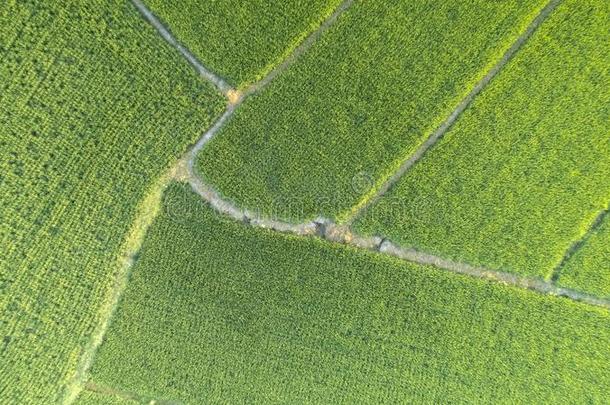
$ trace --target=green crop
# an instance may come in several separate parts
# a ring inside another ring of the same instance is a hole
[[[610,201],[610,117],[607,107],[610,103],[610,33],[608,29],[610,2],[566,0],[556,9],[506,67],[475,100],[441,141],[416,164],[379,204],[364,214],[355,227],[364,233],[382,235],[403,245],[478,265],[532,276],[549,277],[571,244],[585,234],[596,215]]]
[[[248,208],[259,208],[266,214],[291,219],[311,219],[319,215],[331,217],[346,213],[377,183],[384,180],[450,113],[475,84],[504,53],[540,9],[543,1],[516,0],[492,2],[486,0],[433,2],[424,0],[398,2],[388,0],[356,2],[300,59],[259,94],[245,101],[230,121],[200,155],[198,164],[203,176],[225,196]]]
[[[132,400],[123,399],[119,397],[88,391],[83,391],[74,403],[74,405],[136,405],[140,403],[138,401]]]
[[[176,37],[194,52],[208,68],[226,79],[234,85],[242,87],[261,78],[293,51],[306,36],[321,24],[323,20],[333,12],[341,0],[284,0],[280,1],[266,0],[227,0],[207,1],[185,0],[150,0],[146,2],[154,13],[163,20]]]
[[[610,299],[610,215],[606,215],[600,226],[585,240],[583,245],[569,258],[564,267],[560,270],[558,282],[561,286],[568,287],[587,292]]]
[[[140,16],[130,2],[101,0],[84,2],[7,2],[0,9],[0,277],[0,402],[4,404],[51,404],[61,396],[100,317],[100,305],[107,298],[118,267],[119,250],[136,213],[136,207],[154,183],[200,134],[223,108],[223,100],[208,85],[201,82],[189,67]]]
[[[610,379],[610,315],[607,310],[409,263],[391,257],[310,238],[296,237],[250,227],[218,216],[186,186],[172,185],[166,193],[163,212],[151,227],[121,303],[91,371],[93,381],[122,390],[189,403],[461,403],[607,402]]]

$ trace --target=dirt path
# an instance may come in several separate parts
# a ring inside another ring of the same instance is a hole
[[[165,40],[181,53],[181,54],[195,69],[203,78],[216,86],[223,95],[228,96],[233,89],[227,82],[207,68],[187,49],[179,43],[171,33],[147,7],[141,0],[132,0],[132,2],[145,19],[152,25]]]
[[[350,221],[346,224],[337,224],[323,218],[307,223],[292,223],[261,217],[225,199],[212,187],[204,183],[196,171],[195,162],[196,156],[229,120],[245,98],[262,90],[312,46],[319,37],[353,4],[355,0],[346,0],[281,63],[264,78],[248,87],[241,93],[232,88],[228,83],[201,64],[192,53],[182,46],[140,0],[131,0],[145,19],[155,27],[161,36],[181,53],[203,78],[211,82],[227,97],[228,103],[226,110],[168,174],[162,178],[149,197],[155,200],[154,204],[143,203],[143,207],[148,207],[134,223],[131,237],[127,239],[125,253],[115,286],[108,301],[101,310],[100,322],[80,359],[76,374],[67,387],[68,394],[63,402],[71,403],[82,389],[146,403],[171,404],[175,402],[145,398],[137,394],[99,385],[86,380],[95,352],[101,343],[123,290],[129,273],[147,230],[160,208],[162,194],[171,178],[188,182],[193,190],[197,193],[217,211],[247,225],[308,237],[318,237],[332,242],[377,252],[415,263],[434,266],[440,269],[528,289],[544,294],[559,296],[597,306],[610,309],[610,300],[603,300],[591,295],[560,287],[540,279],[535,279],[469,265],[393,244],[387,239],[379,237],[366,237],[353,233],[349,226]],[[473,89],[439,128],[430,137],[379,189],[372,198],[355,207],[352,219],[378,199],[439,140],[480,91],[485,87],[558,4],[562,0],[551,0],[502,58]]]

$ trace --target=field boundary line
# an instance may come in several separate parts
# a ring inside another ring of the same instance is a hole
[[[176,400],[169,400],[159,399],[143,395],[136,392],[125,390],[117,389],[113,387],[96,383],[92,381],[88,381],[83,388],[85,390],[107,396],[111,396],[125,400],[137,402],[144,404],[171,405],[180,405],[184,403]]]
[[[187,180],[194,192],[200,195],[203,200],[219,213],[232,218],[246,225],[304,237],[316,237],[331,242],[376,252],[412,263],[431,266],[453,273],[465,275],[536,292],[541,294],[561,297],[599,307],[610,309],[610,300],[605,299],[573,289],[560,287],[548,281],[538,278],[522,276],[517,274],[475,266],[470,264],[453,260],[407,247],[403,247],[393,243],[389,239],[378,236],[369,237],[354,233],[351,228],[343,224],[336,224],[327,219],[320,218],[311,222],[296,224],[269,218],[262,218],[258,215],[247,210],[242,210],[231,202],[222,199],[214,189],[199,179],[196,174],[191,172]]]
[[[86,344],[80,352],[76,369],[66,385],[60,402],[66,404],[72,404],[82,390],[88,378],[88,373],[98,348],[102,342],[128,282],[130,272],[136,260],[149,228],[162,209],[162,200],[164,191],[172,180],[177,177],[178,166],[176,165],[165,172],[152,186],[148,192],[138,205],[135,217],[125,238],[118,259],[118,269],[111,283],[111,287],[98,311],[97,323]]]
[[[550,275],[550,280],[554,283],[558,282],[559,279],[565,266],[568,262],[586,243],[602,224],[605,218],[608,214],[610,210],[610,203],[606,208],[602,209],[596,216],[591,223],[584,234],[579,238],[577,240],[573,241],[565,252],[560,262],[552,271]]]
[[[147,22],[153,26],[166,42],[176,49],[193,67],[201,77],[213,84],[225,97],[230,98],[232,94],[235,90],[222,78],[202,64],[193,53],[184,46],[174,37],[170,31],[141,0],[130,0]]]
[[[485,75],[476,84],[442,123],[391,175],[377,187],[376,191],[368,194],[352,208],[343,224],[350,225],[369,207],[375,203],[395,185],[409,169],[417,163],[447,132],[477,96],[493,79],[512,58],[537,29],[563,0],[550,0],[517,38],[510,47]]]

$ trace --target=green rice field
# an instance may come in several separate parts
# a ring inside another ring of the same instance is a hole
[[[574,254],[568,258],[564,266],[558,270],[558,283],[563,286],[590,292],[599,296],[610,298],[610,218],[607,214],[601,221],[600,225],[586,238],[583,239],[580,249],[575,250]]]
[[[329,1],[141,0],[46,1],[8,0],[0,5],[0,405],[75,405],[514,403],[610,404],[610,3],[604,0],[445,0],[333,0]]]
[[[205,83],[198,80],[172,49],[159,42],[153,29],[148,26],[129,3],[97,0],[86,5],[30,2],[11,2],[0,7],[0,75],[3,79],[0,85],[0,247],[0,327],[2,340],[0,366],[0,402],[7,404],[48,404],[58,401],[65,395],[113,285],[121,251],[140,202],[155,182],[222,109],[222,99]]]
[[[585,233],[596,216],[610,202],[610,117],[607,107],[610,103],[610,31],[607,24],[610,13],[610,4],[591,1],[566,0],[562,3],[515,57],[463,114],[442,140],[421,159],[379,203],[364,214],[357,226],[363,232],[383,235],[401,244],[455,259],[506,271],[549,278],[571,243]]]
[[[242,87],[262,78],[278,64],[338,6],[340,0],[311,0],[307,1],[291,0],[276,1],[266,0],[252,0],[248,1],[232,0],[201,1],[196,0],[151,0],[147,3],[155,14],[163,20],[177,37],[187,46],[210,68],[235,86]]]
[[[267,88],[245,102],[219,134],[199,156],[198,166],[203,178],[215,186],[222,195],[249,208],[257,208],[266,214],[293,220],[312,219],[317,216],[342,217],[424,140],[455,107],[469,90],[502,55],[542,6],[542,1],[469,2],[449,1],[433,7],[427,0],[397,2],[389,1],[358,2],[339,18],[336,24],[299,60]]]

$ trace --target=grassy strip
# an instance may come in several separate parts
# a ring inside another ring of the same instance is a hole
[[[162,205],[162,196],[170,181],[177,176],[178,165],[162,176],[138,205],[135,218],[120,250],[121,254],[117,266],[117,271],[111,288],[104,299],[100,299],[96,325],[88,342],[83,349],[73,375],[66,387],[63,400],[64,403],[72,403],[83,389],[85,383],[89,378],[88,372],[96,352],[103,339],[122,294],[126,286],[130,271],[136,259],[148,229],[158,215]]]
[[[558,285],[587,292],[610,299],[610,216],[607,209],[598,226],[582,241],[582,245],[572,255],[566,262],[559,274]]]
[[[165,22],[172,32],[208,66],[235,86],[241,88],[262,78],[291,53],[294,48],[329,15],[341,0],[284,0],[280,2],[269,0],[256,0],[252,1],[230,0],[210,1],[178,0],[170,2],[163,0],[146,0],[149,7]]]
[[[314,218],[319,215],[333,217],[344,215],[376,185],[388,178],[441,123],[500,58],[534,18],[546,2],[513,0],[500,2],[478,1],[473,2],[453,1],[439,3],[426,0],[407,2],[381,1],[354,3],[337,21],[301,58],[261,92],[245,100],[229,122],[200,154],[199,167],[206,180],[223,195],[252,210],[260,209],[265,215],[295,221]]]
[[[150,229],[119,308],[91,371],[96,382],[121,390],[143,393],[152,397],[176,398],[188,403],[321,403],[485,402],[601,402],[608,401],[610,328],[610,312],[602,309],[416,265],[363,250],[357,250],[311,238],[298,238],[249,227],[219,216],[184,185],[172,185],[164,196],[164,210]]]
[[[0,323],[2,327],[0,374],[0,402],[26,404],[54,403],[73,392],[67,386],[80,371],[98,327],[100,308],[107,301],[116,279],[122,254],[133,249],[130,226],[138,214],[138,206],[153,184],[223,108],[223,99],[207,84],[200,81],[174,50],[165,44],[129,2],[100,0],[84,3],[36,2],[10,2],[0,9],[0,76],[4,79],[0,85],[0,247]]]
[[[596,0],[579,1],[567,0],[560,5],[505,68],[477,98],[440,142],[375,206],[368,210],[355,225],[359,233],[384,235],[398,244],[478,266],[548,279],[572,242],[583,236],[599,211],[605,207],[610,197],[610,183],[606,180],[610,169],[610,122],[606,106],[610,104],[610,74],[606,66],[610,57],[610,33],[607,29],[610,5]]]

